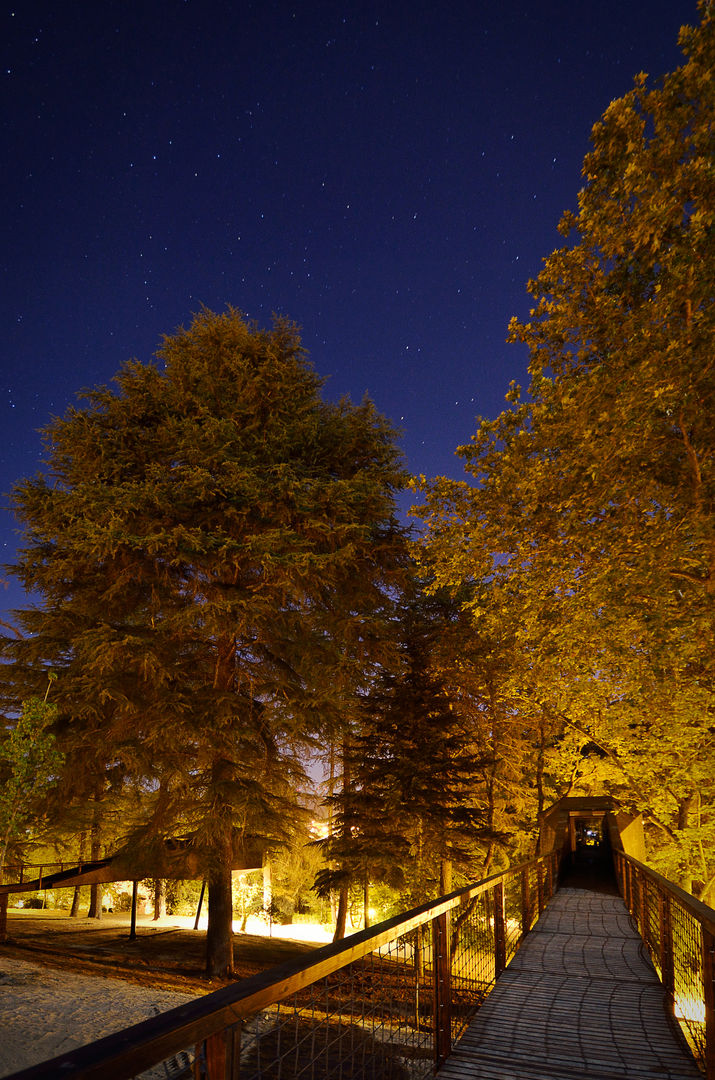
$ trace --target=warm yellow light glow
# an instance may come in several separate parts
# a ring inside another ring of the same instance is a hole
[[[687,1021],[705,1024],[705,1005],[703,999],[693,996],[687,995],[685,996],[676,996],[675,1003],[675,1015],[678,1020],[683,1019]]]

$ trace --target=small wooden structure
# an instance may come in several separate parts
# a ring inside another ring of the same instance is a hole
[[[131,881],[133,885],[131,915],[132,937],[135,933],[137,902],[137,883],[142,880],[161,878],[167,879],[206,880],[207,852],[189,838],[159,840],[138,849],[128,846],[108,858],[86,862],[46,873],[41,866],[38,875],[26,879],[22,867],[17,874],[18,880],[0,885],[0,942],[6,940],[7,928],[7,908],[9,894],[79,886]],[[261,837],[237,835],[234,846],[232,867],[234,871],[264,870],[264,892],[270,900],[270,870],[266,860],[266,843]]]
[[[610,842],[612,848],[617,848],[641,862],[645,860],[645,845],[642,818],[623,809],[612,796],[578,796],[562,798],[539,815],[540,831],[540,850],[545,851],[557,846],[573,857],[581,844]]]

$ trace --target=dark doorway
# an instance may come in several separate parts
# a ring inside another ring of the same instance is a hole
[[[571,856],[564,861],[561,877],[561,886],[583,889],[610,894],[618,894],[613,865],[612,853],[607,830],[602,817],[589,816],[574,817],[571,822],[573,842]]]

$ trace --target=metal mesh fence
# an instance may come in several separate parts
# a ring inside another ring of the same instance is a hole
[[[88,1080],[131,1077],[224,1080],[413,1080],[434,1076],[435,1065],[448,1055],[538,917],[554,888],[558,858],[553,852],[361,932],[337,946],[315,950],[306,963],[296,961],[178,1009],[175,1029],[169,1013],[111,1037],[93,1056],[91,1046],[46,1064],[57,1070],[45,1076],[67,1075]]]
[[[551,895],[554,869],[550,862],[547,867],[530,866],[504,875],[495,887],[465,898],[449,914],[444,926],[448,964],[449,1002],[440,1002],[437,983],[441,977],[434,922],[426,922],[368,955],[243,1024],[240,1077],[320,1080],[324,1078],[413,1078],[433,1076],[435,1059],[435,1030],[440,1026],[439,1009],[446,1009],[449,1045],[455,1044],[494,985],[500,970],[513,958],[523,937],[539,916],[539,902]]]
[[[715,929],[715,913],[654,872],[620,853],[616,853],[616,867],[624,898],[651,956],[654,966],[665,989],[672,1014],[677,1021],[696,1060],[708,1077],[715,1076],[715,1017],[713,1013],[713,977],[711,949],[712,936]]]
[[[365,1078],[400,1080],[433,1075],[433,1033],[434,995],[431,931],[429,926],[417,928],[360,960],[355,961],[247,1021],[243,1026],[240,1057],[240,1077],[245,1078],[288,1078],[361,1080]]]
[[[673,994],[675,1015],[697,1060],[703,1061],[705,1053],[705,1006],[703,988],[703,945],[701,924],[676,900],[671,903],[671,923],[673,958]]]

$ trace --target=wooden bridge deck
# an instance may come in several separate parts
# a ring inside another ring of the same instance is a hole
[[[664,992],[620,897],[567,886],[559,891],[500,979],[456,1049],[439,1072],[439,1080],[697,1080],[703,1078],[667,1011]]]

